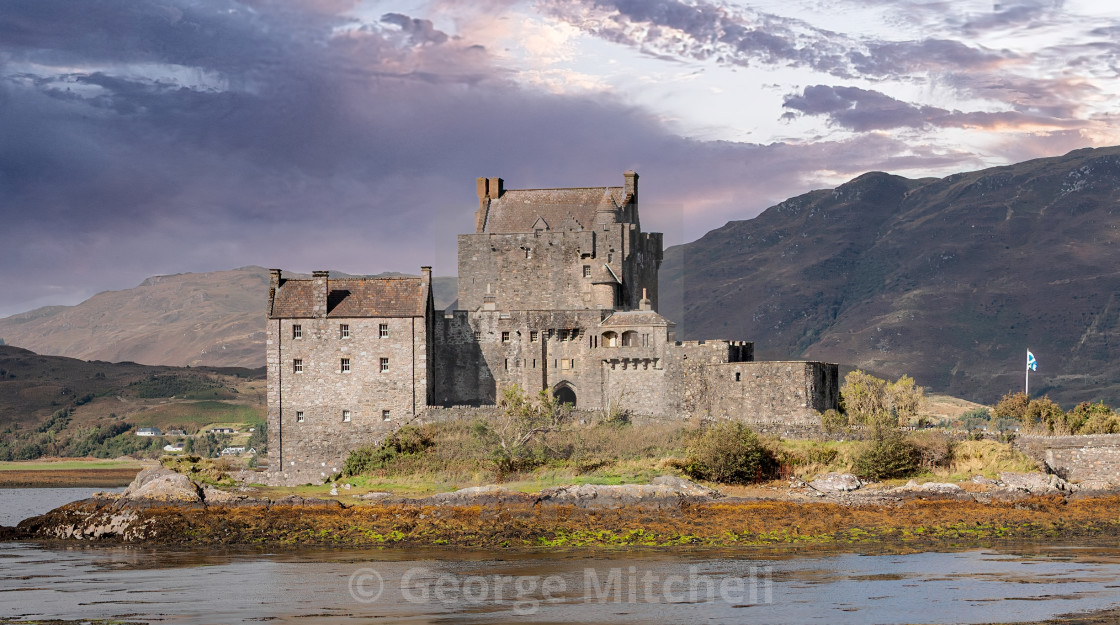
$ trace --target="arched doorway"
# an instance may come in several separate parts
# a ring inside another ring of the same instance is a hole
[[[553,388],[553,395],[559,404],[569,404],[574,407],[576,406],[577,400],[574,390],[567,383],[562,383]]]

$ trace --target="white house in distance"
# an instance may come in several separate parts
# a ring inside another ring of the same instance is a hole
[[[138,436],[147,436],[151,437],[158,436],[162,436],[162,432],[159,428],[151,427],[141,428],[137,429],[136,434]]]

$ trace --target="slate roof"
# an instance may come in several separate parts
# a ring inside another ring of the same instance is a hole
[[[328,317],[349,318],[372,317],[423,317],[426,311],[427,293],[420,277],[393,277],[389,278],[354,278],[334,279],[328,280]],[[276,292],[271,314],[272,318],[312,318],[314,302],[311,280],[294,279],[283,282]]]
[[[626,311],[624,312],[616,312],[601,322],[600,327],[620,327],[643,326],[670,326],[676,324],[654,311]]]
[[[537,189],[505,190],[499,198],[491,200],[483,233],[532,233],[538,219],[543,219],[551,230],[590,229],[594,226],[596,213],[600,207],[616,210],[626,205],[627,197],[623,187],[593,187],[587,188]],[[576,229],[570,220],[577,222],[580,227]]]

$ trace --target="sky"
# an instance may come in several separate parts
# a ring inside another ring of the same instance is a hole
[[[501,176],[507,188],[619,186],[625,169],[639,172],[642,228],[665,233],[668,244],[690,241],[730,220],[748,219],[782,200],[875,170],[913,177],[938,176],[1119,143],[1120,4],[1109,0],[741,0],[429,0],[7,0],[0,4],[0,318],[46,305],[75,304],[102,290],[132,288],[147,276],[258,265],[302,272],[328,268],[350,273],[411,272],[432,264],[437,275],[455,275],[455,234],[473,231],[477,176]]]

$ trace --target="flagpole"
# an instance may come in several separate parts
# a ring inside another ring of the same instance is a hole
[[[1030,352],[1029,347],[1027,351],[1028,353],[1028,362],[1027,366],[1025,370],[1025,389],[1024,393],[1029,397],[1029,377],[1030,369],[1029,356]]]

